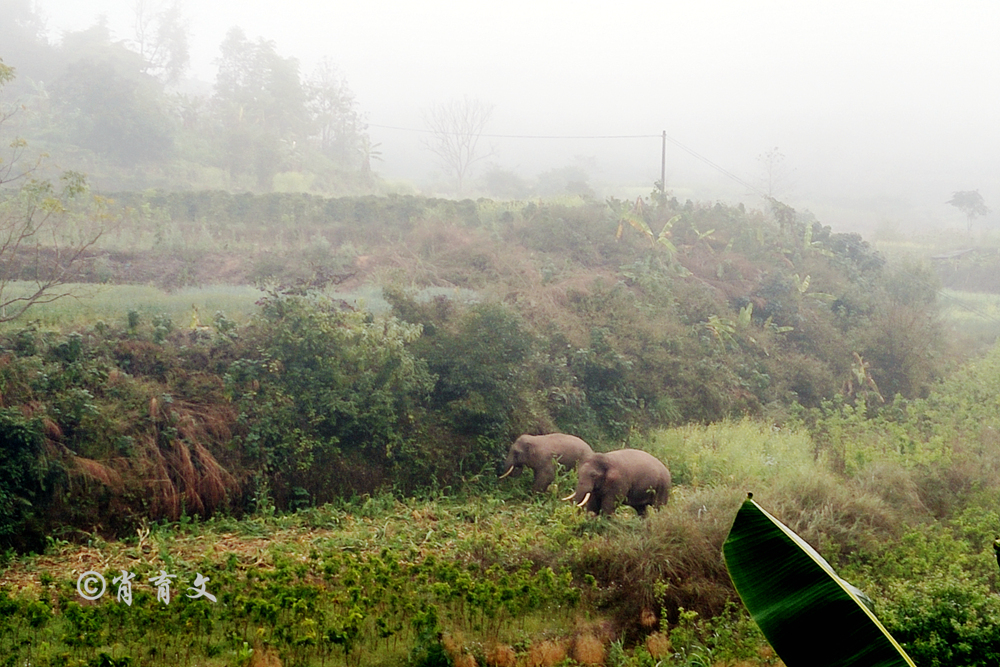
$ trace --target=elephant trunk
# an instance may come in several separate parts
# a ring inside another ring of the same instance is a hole
[[[591,492],[587,492],[583,498],[576,506],[577,507],[583,507],[587,503],[591,496]]]
[[[508,476],[512,473],[515,468],[515,465],[511,465],[507,471],[502,475],[498,479],[502,479]]]

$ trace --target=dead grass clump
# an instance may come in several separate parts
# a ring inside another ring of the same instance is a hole
[[[653,658],[659,660],[667,658],[672,654],[672,644],[668,635],[661,632],[656,632],[647,636],[645,643],[647,650]]]
[[[810,475],[787,475],[770,492],[770,497],[759,494],[754,497],[766,509],[828,558],[849,554],[860,549],[876,549],[881,545],[898,537],[904,525],[899,513],[877,495],[861,491],[853,484],[847,483],[832,473],[813,469]]]
[[[946,464],[926,466],[914,474],[917,491],[921,500],[935,518],[944,518],[951,515],[958,508],[965,507],[974,496],[988,490],[997,488],[1000,468],[1000,455],[997,444],[985,438],[981,443],[972,446],[962,443],[954,443],[950,461]]]
[[[491,647],[487,650],[485,658],[487,667],[516,667],[517,661],[515,652],[511,646],[503,644],[498,644]]]
[[[264,647],[257,643],[254,647],[248,663],[248,667],[284,667],[277,651],[270,647]]]
[[[464,648],[464,639],[461,634],[456,635],[450,634],[445,634],[442,638],[442,644],[454,667],[477,667],[477,663],[475,657]]]
[[[70,456],[74,467],[70,468],[70,473],[77,473],[85,479],[96,481],[115,492],[120,492],[123,486],[121,476],[118,472],[111,468],[94,460],[76,456]]]
[[[48,417],[43,417],[42,422],[44,436],[51,441],[57,441],[62,439],[63,435],[62,430],[57,423]]]
[[[564,661],[567,656],[567,651],[564,643],[551,640],[544,640],[540,642],[533,643],[529,649],[526,661],[527,667],[551,667]]]
[[[139,439],[141,447],[135,456],[127,460],[133,472],[128,477],[142,480],[150,518],[154,520],[164,519],[175,521],[180,517],[181,497],[175,484],[170,475],[167,462],[155,441],[155,436],[145,435]]]
[[[650,610],[655,616],[662,611],[668,621],[675,621],[679,608],[691,609],[704,616],[712,616],[720,612],[733,596],[732,586],[721,556],[721,548],[744,495],[735,490],[706,488],[696,491],[685,497],[676,495],[667,506],[658,509],[638,525],[622,526],[585,543],[578,553],[575,569],[593,576],[600,582],[601,598],[595,603],[610,610],[613,617],[621,620],[620,630],[626,636],[644,636],[649,630]]]
[[[600,665],[604,663],[605,659],[605,649],[603,643],[596,637],[588,633],[578,635],[574,638],[571,649],[571,657],[579,663],[583,665]]]

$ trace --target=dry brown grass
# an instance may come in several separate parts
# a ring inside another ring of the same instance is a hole
[[[107,487],[115,492],[120,492],[123,487],[122,478],[118,472],[111,468],[97,461],[77,456],[69,455],[73,466],[69,468],[70,475],[76,474],[89,481],[95,481]]]
[[[832,473],[818,469],[809,474],[784,476],[778,480],[768,499],[768,511],[829,558],[866,548],[877,549],[881,544],[897,539],[903,528],[902,514],[876,494],[859,489],[856,484],[848,484]]]
[[[672,653],[672,644],[668,635],[660,632],[656,632],[647,636],[645,643],[647,649],[652,657],[659,660],[669,657]]]
[[[269,647],[264,647],[257,643],[254,647],[248,663],[248,667],[284,667],[281,661],[277,651]]]
[[[454,667],[477,667],[477,663],[475,657],[466,650],[464,638],[460,633],[453,634],[447,633],[442,638],[442,644]]]
[[[670,503],[654,512],[637,526],[623,526],[585,544],[577,557],[583,567],[600,582],[609,582],[599,603],[613,610],[623,632],[643,636],[649,631],[650,610],[664,613],[668,621],[674,621],[680,607],[709,617],[719,613],[734,596],[721,554],[721,549],[743,496],[739,491],[706,489],[694,491],[687,495],[675,494]],[[664,593],[657,596],[655,582],[667,583]]]
[[[529,649],[526,659],[526,667],[551,667],[563,661],[567,656],[567,650],[564,642],[552,640],[545,640],[533,643]]]
[[[587,633],[575,636],[571,648],[571,657],[579,663],[583,665],[600,665],[604,663],[605,659],[605,651],[604,644],[594,635]]]
[[[517,661],[516,653],[511,646],[504,644],[497,644],[488,649],[485,656],[487,667],[516,667]]]

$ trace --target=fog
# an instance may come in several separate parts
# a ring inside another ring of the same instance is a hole
[[[775,148],[782,157],[772,193],[796,208],[810,210],[835,229],[862,230],[888,224],[904,228],[965,224],[960,212],[945,203],[955,190],[979,190],[989,207],[1000,210],[1000,93],[995,86],[1000,79],[1000,4],[986,0],[943,3],[848,1],[833,3],[708,1],[627,2],[550,1],[461,2],[444,0],[343,2],[188,0],[184,10],[191,23],[191,77],[211,84],[221,41],[232,26],[240,26],[249,37],[273,40],[280,55],[297,57],[305,74],[327,56],[344,74],[383,156],[375,168],[384,178],[432,192],[440,178],[433,154],[421,148],[424,112],[434,104],[468,96],[495,105],[488,129],[492,163],[528,177],[566,165],[584,166],[598,193],[647,194],[660,177],[661,131],[668,134],[666,185],[680,200],[759,203],[766,164],[759,158]],[[57,42],[62,31],[86,28],[103,15],[119,39],[130,37],[134,3],[128,0],[39,0],[51,36]],[[511,135],[538,137],[652,135],[641,139],[506,138]],[[999,221],[994,211],[985,224]]]

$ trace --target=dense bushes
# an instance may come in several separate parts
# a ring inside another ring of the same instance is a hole
[[[420,328],[391,319],[377,319],[357,311],[339,308],[337,302],[318,296],[292,296],[273,293],[263,300],[260,313],[243,334],[234,359],[226,374],[227,387],[241,414],[240,450],[252,469],[266,474],[279,505],[286,508],[294,495],[300,503],[325,502],[339,496],[369,492],[385,483],[395,454],[408,441],[424,396],[433,382],[424,363],[414,358],[406,347],[420,336]]]
[[[57,468],[50,464],[43,450],[43,426],[39,417],[27,418],[17,409],[5,408],[0,411],[0,545],[10,545],[22,549],[37,549],[44,544],[45,527],[40,519],[45,502],[51,493]]]
[[[146,322],[133,313],[116,327],[102,324],[65,335],[32,330],[9,331],[4,341],[5,404],[44,421],[44,443],[68,473],[66,511],[75,525],[120,532],[144,516],[174,518],[185,512],[207,514],[227,506],[237,511],[272,501],[284,509],[393,486],[405,492],[428,486],[447,486],[491,469],[513,437],[522,432],[565,431],[580,434],[600,449],[636,442],[663,426],[754,416],[826,424],[816,429],[818,446],[839,471],[850,471],[865,458],[837,436],[828,447],[824,429],[861,429],[877,412],[903,409],[891,396],[922,397],[940,373],[946,355],[935,318],[934,291],[885,269],[883,260],[857,236],[838,235],[785,207],[774,218],[742,208],[677,202],[567,206],[454,202],[408,198],[326,200],[299,195],[237,196],[218,193],[124,195],[134,207],[126,226],[200,225],[220,245],[251,228],[298,240],[272,256],[274,279],[251,322],[241,326],[220,316],[211,327],[180,328],[163,315]],[[339,299],[366,279],[383,285],[390,312],[368,313]],[[929,472],[921,488],[929,500],[937,483]],[[449,298],[460,286],[468,299]]]

